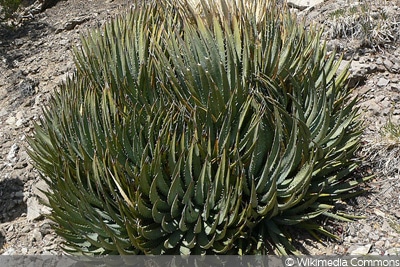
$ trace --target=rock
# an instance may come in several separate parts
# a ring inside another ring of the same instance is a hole
[[[40,242],[42,239],[42,235],[38,229],[37,228],[32,231],[31,240],[32,241]]]
[[[398,210],[395,211],[395,216],[400,219],[400,211]]]
[[[86,16],[82,17],[75,18],[66,22],[62,28],[58,28],[56,31],[56,33],[59,33],[63,31],[68,31],[72,30],[78,25],[82,24],[87,21],[90,20],[90,17],[84,17]]]
[[[383,64],[388,71],[392,71],[391,70],[394,64],[388,59],[385,59],[383,62]]]
[[[39,199],[43,201],[47,201],[47,197],[46,196],[43,192],[45,192],[49,191],[49,187],[45,181],[44,180],[40,180],[40,181],[33,185],[32,190],[34,195],[36,195]]]
[[[372,233],[369,233],[368,237],[371,239],[375,241],[379,240],[379,238],[380,238],[378,234],[374,232],[370,232]]]
[[[27,233],[31,231],[31,227],[27,225],[28,226],[24,226],[21,231],[23,233]]]
[[[367,79],[367,75],[373,73],[377,71],[377,67],[375,64],[365,63],[361,63],[358,61],[354,61],[350,62],[346,60],[342,60],[342,61],[338,70],[339,73],[343,71],[348,64],[350,64],[350,68],[349,70],[350,74],[348,80],[348,86],[351,88],[358,86],[359,84],[363,84],[366,80]]]
[[[40,204],[36,197],[32,197],[27,199],[27,220],[29,221],[33,221],[38,219],[42,217],[42,215],[47,214],[49,213],[49,209],[44,206]]]
[[[399,93],[400,93],[400,83],[391,83],[391,89],[396,92]]]
[[[15,170],[22,169],[23,169],[28,166],[28,163],[26,162],[17,162],[19,163],[15,164],[14,168]]]
[[[350,224],[348,228],[349,233],[352,237],[353,236],[356,234],[356,229],[354,225],[352,224]]]
[[[2,255],[15,255],[16,254],[16,250],[12,247],[8,248]]]
[[[390,81],[387,79],[382,77],[380,78],[379,79],[376,85],[379,87],[384,87],[388,85]]]
[[[40,226],[40,231],[43,237],[44,236],[45,236],[49,234],[50,232],[51,234],[51,225],[49,223],[45,223]]]
[[[400,63],[396,63],[392,66],[391,70],[394,74],[395,73],[399,74],[400,72]]]
[[[9,125],[14,125],[16,122],[16,118],[13,116],[10,117],[4,122]]]
[[[7,160],[8,160],[13,163],[17,162],[18,160],[17,155],[19,150],[19,146],[17,144],[13,144],[11,147],[11,148],[7,156]]]
[[[374,209],[374,213],[379,216],[384,217],[386,216],[385,213],[378,209]]]
[[[20,127],[24,125],[25,123],[26,125],[26,120],[20,119],[16,121],[15,125],[18,127]]]
[[[295,8],[301,10],[303,10],[307,8],[311,8],[315,6],[324,2],[324,0],[288,0],[287,3],[289,7]]]
[[[370,111],[375,115],[379,115],[381,108],[378,104],[377,104],[375,99],[371,99],[362,103],[361,106]]]
[[[355,245],[351,246],[348,250],[348,253],[351,255],[361,255],[359,256],[367,255],[370,250],[372,245],[370,244],[368,244],[363,246]]]
[[[4,116],[8,114],[8,112],[6,108],[2,108],[0,111],[0,117]]]

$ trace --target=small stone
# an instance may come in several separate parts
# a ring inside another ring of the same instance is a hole
[[[40,242],[42,239],[42,235],[38,229],[34,229],[32,233],[32,241]]]
[[[2,255],[15,255],[16,254],[16,250],[13,248],[11,247],[7,249]]]
[[[394,214],[397,218],[400,218],[400,211],[398,210],[396,210]]]
[[[42,216],[41,211],[41,206],[36,198],[37,197],[32,197],[27,200],[27,220],[30,221],[36,220]]]
[[[0,117],[4,116],[8,114],[8,112],[6,108],[2,108],[0,111]]]
[[[15,163],[18,159],[17,160],[17,155],[19,150],[19,146],[17,144],[13,144],[11,147],[11,148],[7,156],[7,160],[9,160],[11,162]]]
[[[21,253],[26,255],[28,251],[29,250],[25,247],[21,249]]]
[[[394,73],[400,73],[400,64],[399,63],[396,63],[392,66],[391,71]]]
[[[356,234],[356,230],[354,225],[352,223],[350,226],[349,224],[348,230],[350,235],[354,236]]]
[[[16,169],[22,169],[26,167],[27,165],[28,167],[28,163],[26,162],[17,162],[14,167],[14,169],[18,170]]]
[[[12,116],[10,117],[4,122],[10,125],[14,125],[16,121],[16,118]]]
[[[374,209],[374,213],[379,216],[384,217],[385,217],[385,213],[378,209]]]
[[[380,248],[384,246],[385,242],[386,241],[380,240],[376,242],[375,245],[375,246]]]
[[[56,238],[55,235],[54,235],[50,233],[48,234],[43,237],[43,241],[49,243],[53,243],[52,241]]]
[[[47,183],[43,180],[41,180],[35,184],[32,189],[34,195],[35,195],[40,199],[46,201],[47,199],[46,195],[42,192],[46,192],[49,191],[49,187]]]
[[[381,226],[381,231],[385,232],[389,232],[393,230],[389,223],[387,222],[389,221],[384,220]]]
[[[367,255],[370,250],[372,245],[370,244],[368,244],[363,246],[355,245],[351,246],[348,251],[350,255]]]
[[[31,227],[27,225],[28,226],[24,226],[21,230],[22,233],[28,233],[31,229]]]
[[[17,120],[23,119],[25,116],[24,112],[22,111],[18,111],[20,112],[17,112],[16,116],[15,116]]]
[[[40,226],[40,231],[43,236],[45,236],[50,233],[51,233],[51,225],[49,223],[45,223]]]
[[[383,64],[389,72],[390,70],[391,72],[392,66],[393,68],[393,64],[389,59],[385,59],[383,62]]]
[[[388,85],[390,81],[387,79],[382,77],[381,79],[380,77],[377,83],[377,86],[380,87],[384,87]]]
[[[15,124],[17,126],[15,127],[20,127],[24,125],[25,123],[26,125],[26,120],[22,119],[18,119],[20,120],[17,120]]]
[[[394,83],[392,84],[391,85],[391,89],[396,92],[400,92],[400,84],[398,83]]]

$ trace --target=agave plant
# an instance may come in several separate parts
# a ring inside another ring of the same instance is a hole
[[[283,7],[278,7],[275,1],[250,1],[200,0],[195,4],[183,0],[152,1],[109,23],[82,40],[82,47],[75,51],[77,71],[55,94],[30,142],[32,148],[30,154],[52,190],[47,195],[57,233],[66,239],[66,251],[90,254],[270,254],[270,246],[283,254],[296,252],[285,229],[289,226],[303,228],[315,235],[319,233],[336,237],[317,223],[321,216],[347,220],[351,217],[333,212],[333,202],[358,193],[357,186],[367,178],[357,180],[349,176],[358,165],[353,155],[358,146],[361,127],[355,103],[346,84],[347,70],[338,74],[339,61],[334,54],[328,55],[319,29],[304,30],[303,25]]]

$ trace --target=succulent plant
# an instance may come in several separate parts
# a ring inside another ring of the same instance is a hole
[[[185,0],[152,1],[132,10],[82,39],[82,47],[75,50],[77,71],[56,93],[30,141],[30,154],[49,185],[48,204],[52,209],[50,217],[56,224],[56,232],[66,239],[66,251],[90,254],[267,254],[271,246],[282,254],[298,252],[290,243],[285,227],[301,227],[315,235],[319,233],[335,237],[317,222],[323,216],[346,220],[352,217],[332,211],[334,202],[361,192],[356,187],[368,178],[353,179],[350,175],[358,165],[354,157],[362,128],[355,104],[346,85],[347,70],[338,73],[340,61],[334,53],[328,54],[321,40],[321,31],[313,28],[307,30],[285,7],[278,6],[275,1],[251,1],[199,0],[196,5]]]

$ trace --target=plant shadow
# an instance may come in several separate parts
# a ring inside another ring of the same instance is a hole
[[[30,56],[36,53],[40,47],[35,47],[34,42],[43,37],[47,35],[53,30],[47,23],[41,22],[35,19],[31,20],[22,22],[21,25],[15,26],[10,26],[0,22],[0,56],[5,64],[7,68],[13,69],[17,67],[17,62],[22,59]]]
[[[6,178],[0,182],[0,223],[2,224],[10,222],[23,215],[27,213],[27,206],[25,201],[24,203],[24,185],[23,181],[18,178]],[[1,229],[0,234],[0,250],[2,249],[5,241],[5,232],[4,234],[5,229]]]

